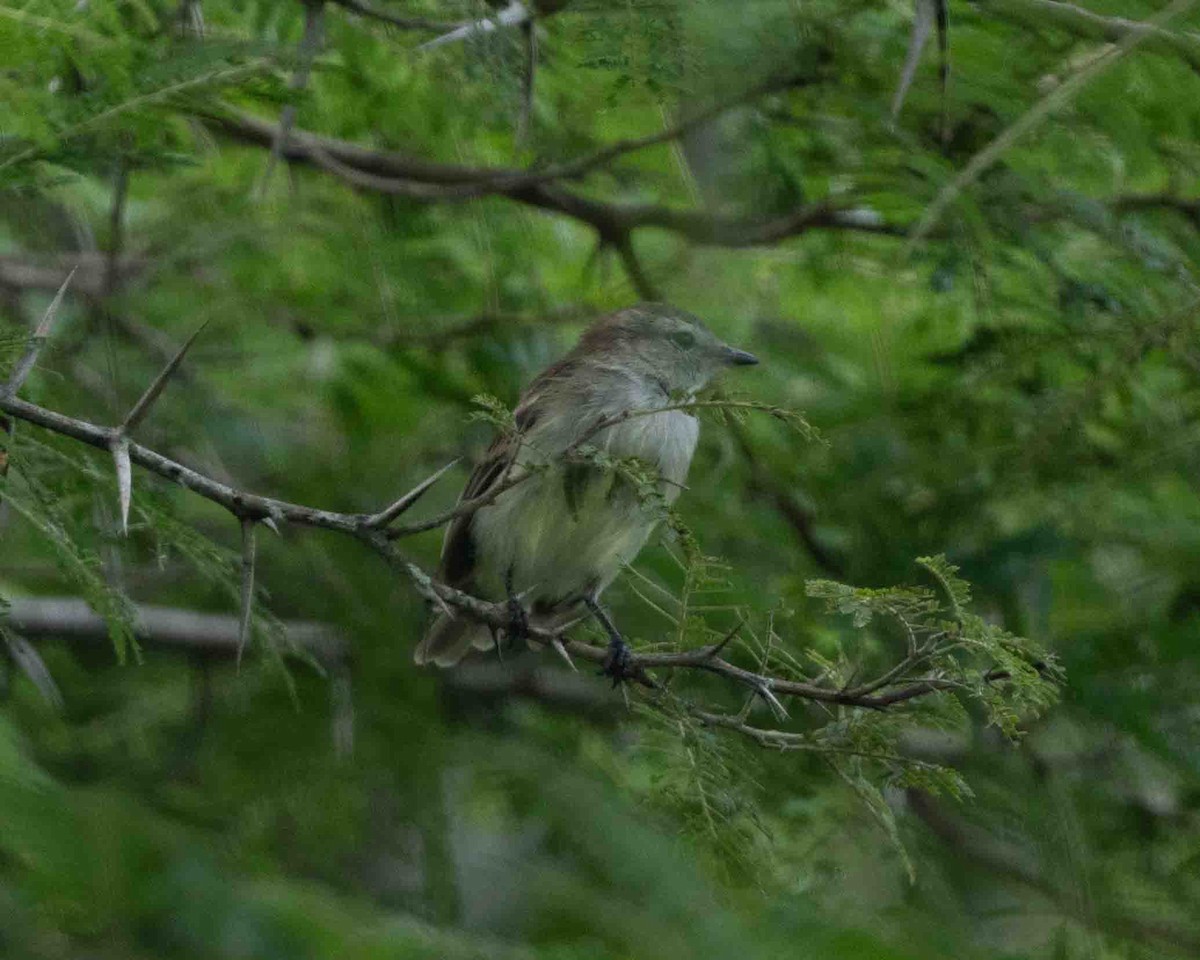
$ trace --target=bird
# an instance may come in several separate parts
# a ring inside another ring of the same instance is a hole
[[[699,423],[690,411],[681,408],[727,367],[758,364],[757,356],[722,342],[697,316],[665,303],[639,303],[593,321],[571,351],[532,380],[513,411],[512,428],[499,434],[469,477],[458,503],[485,497],[506,483],[492,502],[452,519],[445,533],[439,569],[441,582],[474,596],[510,605],[510,640],[533,624],[551,630],[591,614],[610,637],[602,672],[617,683],[632,676],[629,646],[600,602],[601,594],[642,549],[663,513],[682,491],[698,438]],[[499,649],[497,636],[489,627],[445,608],[433,621],[413,654],[416,663],[452,667],[472,649]],[[645,498],[627,477],[597,461],[600,456],[636,459],[654,472],[657,497]],[[591,460],[580,456],[586,443],[595,454]]]

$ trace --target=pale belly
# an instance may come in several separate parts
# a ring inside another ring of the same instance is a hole
[[[552,607],[580,600],[585,594],[601,592],[628,562],[636,557],[661,517],[662,503],[641,498],[628,482],[612,473],[591,468],[570,474],[558,463],[525,481],[476,514],[472,529],[477,554],[476,583],[479,592],[498,598],[505,596],[507,574],[511,571],[512,585],[529,606]],[[658,489],[668,503],[675,499],[685,478],[696,440],[696,420],[683,414],[673,413],[640,418],[608,432],[601,445],[616,457],[635,456],[656,468],[663,480]]]

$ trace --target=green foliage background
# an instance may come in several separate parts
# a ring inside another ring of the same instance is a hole
[[[128,600],[219,612],[237,611],[238,525],[217,508],[135,470],[130,536],[120,536],[111,461],[20,423],[10,446],[0,541],[0,595],[83,595],[110,622],[111,645],[37,644],[65,704],[59,712],[20,671],[8,669],[0,721],[0,953],[9,958],[487,957],[1144,958],[1200,956],[1200,459],[1196,277],[1200,246],[1200,14],[1186,8],[1098,74],[964,186],[922,242],[904,238],[970,160],[1109,47],[1083,8],[1041,0],[949,3],[949,84],[941,86],[934,38],[894,123],[889,113],[916,14],[909,3],[764,0],[579,0],[541,21],[530,132],[518,143],[524,54],[519,30],[417,52],[425,38],[328,5],[323,45],[304,89],[292,85],[306,8],[294,0],[202,0],[202,35],[192,8],[154,0],[37,0],[0,9],[0,348],[8,369],[72,263],[84,261],[26,397],[92,422],[118,424],[178,342],[210,323],[139,435],[146,444],[253,491],[343,511],[375,511],[452,458],[465,459],[419,510],[446,508],[493,428],[470,418],[479,393],[511,404],[527,379],[565,350],[588,318],[640,298],[620,256],[586,223],[504,197],[427,203],[352,187],[325,170],[266,162],[269,151],[234,139],[213,117],[236,107],[273,122],[290,106],[297,128],[448,165],[545,166],[663,128],[771,76],[803,81],[738,106],[684,139],[623,156],[567,188],[587,197],[769,222],[816,200],[868,212],[887,232],[821,228],[750,247],[699,243],[651,226],[633,232],[635,254],[653,287],[765,361],[730,386],[760,402],[802,410],[824,443],[763,417],[707,424],[680,511],[712,566],[693,582],[661,544],[644,552],[637,574],[673,594],[668,602],[631,574],[609,591],[617,620],[639,644],[723,633],[746,612],[745,658],[780,640],[775,656],[854,675],[887,669],[904,641],[887,619],[845,618],[885,595],[844,590],[930,582],[913,558],[945,553],[974,587],[973,628],[1033,637],[1066,671],[1061,702],[1035,718],[1020,701],[1000,724],[1025,736],[1013,747],[971,698],[948,694],[928,709],[883,713],[793,705],[792,728],[892,750],[919,765],[873,772],[820,750],[778,753],[658,711],[628,710],[597,681],[586,710],[467,690],[410,662],[426,613],[413,590],[349,537],[292,528],[259,537],[257,640],[240,668],[133,644]],[[336,683],[313,665],[281,653],[276,618],[322,620],[342,631],[353,649],[354,750],[335,749]],[[452,22],[482,13],[477,4],[375,0],[387,12]],[[1157,4],[1092,2],[1100,17],[1152,18]],[[437,563],[437,532],[403,544],[428,570]]]

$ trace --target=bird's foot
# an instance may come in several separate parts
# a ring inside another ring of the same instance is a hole
[[[613,635],[610,640],[607,655],[602,664],[600,675],[612,678],[613,689],[625,681],[636,679],[640,672],[635,666],[632,653],[629,647],[619,635]]]
[[[507,598],[507,607],[508,621],[505,631],[506,641],[511,644],[519,640],[529,638],[529,622],[527,614],[514,588],[514,571],[510,566],[505,576],[505,587]]]
[[[527,638],[529,634],[529,623],[528,616],[518,597],[510,594],[507,600],[508,623],[505,629],[506,639],[510,644],[518,640]]]

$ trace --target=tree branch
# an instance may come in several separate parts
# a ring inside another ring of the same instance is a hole
[[[146,644],[228,659],[236,658],[239,638],[238,617],[163,606],[134,604],[133,631],[138,640]],[[61,639],[98,643],[108,642],[109,634],[106,622],[81,599],[72,597],[11,598],[9,612],[4,621],[27,638]],[[283,621],[284,634],[288,644],[311,655],[326,666],[345,660],[350,652],[345,639],[330,626],[314,622]]]
[[[92,253],[72,253],[53,258],[34,258],[24,255],[10,254],[0,255],[0,286],[16,290],[55,291],[60,287],[67,274],[73,270],[77,272],[71,286],[74,294],[95,298],[103,297],[107,260],[107,255]],[[147,260],[138,257],[122,256],[115,261],[114,269],[119,283],[128,281],[146,268]]]
[[[1024,26],[1057,28],[1083,38],[1102,40],[1117,43],[1131,36],[1141,38],[1144,49],[1182,56],[1192,67],[1200,69],[1200,35],[1193,32],[1174,32],[1154,23],[1107,16],[1061,0],[977,0],[975,7]]]
[[[323,43],[324,27],[324,0],[304,0],[305,17],[303,33],[297,48],[297,65],[288,86],[293,96],[297,96],[305,90],[316,57]],[[268,160],[259,185],[259,197],[266,194],[274,170],[295,119],[297,108],[295,102],[289,102],[282,110],[279,123]]]
[[[463,25],[458,22],[450,22],[436,21],[423,18],[403,17],[394,15],[357,0],[331,0],[334,4],[360,16],[378,21],[403,30],[442,32],[453,30]]]
[[[803,82],[793,77],[765,82],[666,131],[611,145],[596,153],[542,169],[525,170],[435,163],[294,129],[281,147],[281,155],[290,162],[317,166],[360,189],[406,196],[422,202],[460,201],[493,195],[576,219],[591,226],[610,242],[639,228],[653,228],[675,233],[699,245],[746,247],[772,243],[816,228],[905,236],[906,229],[886,222],[874,212],[828,201],[804,205],[784,215],[767,219],[742,217],[650,204],[631,204],[590,198],[563,187],[559,181],[579,178],[625,154],[673,140],[721,112],[765,92]],[[278,126],[238,111],[198,113],[228,137],[269,149],[278,141]]]
[[[300,505],[240,491],[131,441],[128,448],[131,460],[163,478],[182,484],[207,499],[222,506],[244,522],[273,518],[353,535],[386,560],[391,567],[409,580],[420,595],[444,608],[501,630],[508,628],[511,616],[507,603],[492,603],[442,584],[402,555],[392,543],[397,531],[384,532],[373,525],[376,515],[341,513]],[[719,676],[771,700],[785,697],[873,709],[881,709],[959,686],[955,681],[931,676],[866,693],[784,678],[742,668],[718,656],[724,643],[675,652],[633,654],[632,665],[647,686],[658,686],[645,670],[695,670]],[[97,448],[108,450],[117,431],[65,416],[14,397],[0,398],[0,411]],[[570,625],[553,631],[533,625],[528,630],[532,640],[548,646],[559,640],[572,656],[600,665],[608,655],[607,648],[565,638]],[[478,509],[485,504],[468,501],[455,510],[400,531],[405,534],[443,525],[466,509]],[[585,437],[632,416],[634,412],[601,421]],[[237,653],[238,618],[229,618],[233,625],[232,653]]]
[[[631,237],[628,233],[621,236],[614,241],[615,247],[627,274],[637,294],[641,299],[649,301],[658,301],[664,299],[657,287],[646,272],[635,251]]]
[[[1159,209],[1173,211],[1185,217],[1196,227],[1200,229],[1200,199],[1180,197],[1170,193],[1164,193],[1119,195],[1108,202],[1116,211],[1123,212]]]
[[[1083,924],[1121,938],[1164,946],[1194,956],[1200,955],[1200,930],[1193,925],[1183,926],[1169,920],[1132,914],[1121,903],[1083,903],[1078,896],[1062,889],[1041,871],[1028,855],[1018,848],[1005,843],[949,814],[942,804],[927,794],[911,787],[906,793],[909,807],[934,835],[955,851],[959,860],[1028,887],[1044,896],[1068,916]]]

